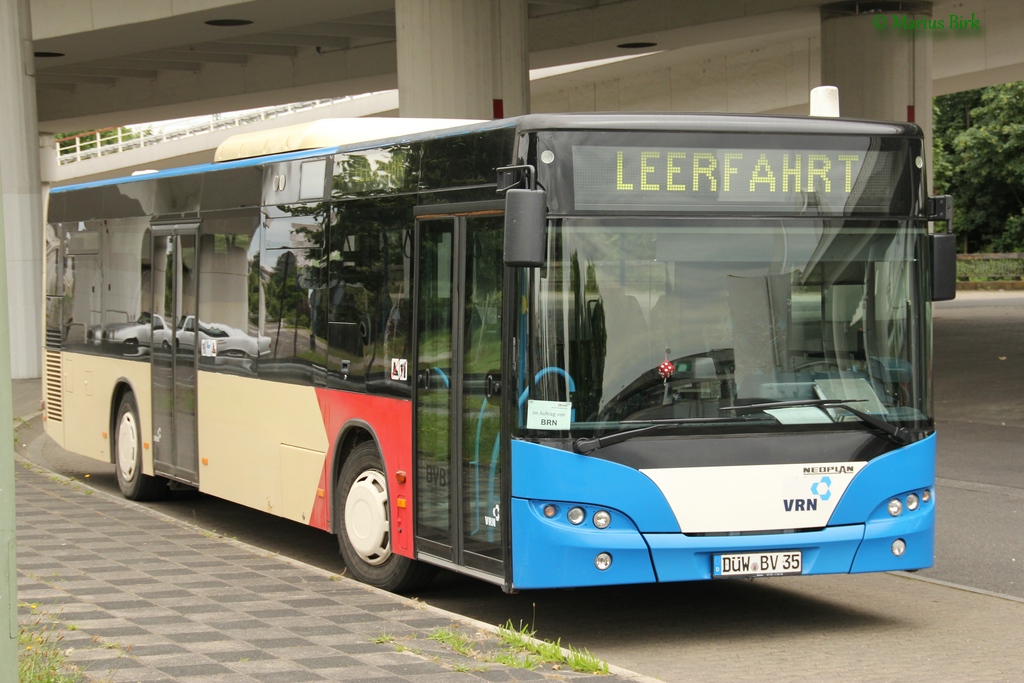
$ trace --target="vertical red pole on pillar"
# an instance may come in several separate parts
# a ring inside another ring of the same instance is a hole
[[[915,122],[915,109],[914,105],[907,105],[907,122],[911,123]]]
[[[493,99],[492,103],[493,107],[493,119],[499,119],[504,118],[503,105],[503,99]]]

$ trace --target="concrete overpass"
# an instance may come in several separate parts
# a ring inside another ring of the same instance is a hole
[[[650,110],[806,113],[808,90],[822,82],[840,86],[844,116],[913,120],[930,130],[931,96],[1024,78],[1024,50],[1018,41],[1024,27],[1024,5],[1019,0],[828,2],[817,0],[771,0],[709,3],[696,0],[158,0],[0,0],[2,125],[11,133],[0,142],[11,316],[13,373],[16,378],[39,374],[40,180],[60,180],[39,170],[40,154],[50,168],[53,151],[37,145],[51,134],[398,88],[401,115],[476,118],[544,111]]]

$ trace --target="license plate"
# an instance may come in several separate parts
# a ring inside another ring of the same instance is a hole
[[[713,554],[713,578],[739,577],[750,576],[772,576],[802,573],[802,551],[783,551],[779,552]]]

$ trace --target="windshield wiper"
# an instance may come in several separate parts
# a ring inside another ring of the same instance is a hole
[[[847,403],[863,402],[867,399],[807,399],[801,400],[777,401],[728,406],[719,409],[723,411],[733,411],[739,414],[751,412],[759,412],[766,409],[808,406],[827,408],[835,408],[844,410],[855,416],[866,424],[880,431],[896,443],[900,445],[909,445],[914,441],[908,430],[893,424],[877,416],[850,407]]]
[[[648,426],[618,432],[607,436],[590,438],[582,437],[575,440],[572,447],[576,453],[586,455],[606,446],[622,442],[639,435],[679,425],[688,424],[729,422],[746,421],[746,418],[734,417],[720,417],[718,418],[686,418],[655,420],[620,421],[618,425],[644,424]]]

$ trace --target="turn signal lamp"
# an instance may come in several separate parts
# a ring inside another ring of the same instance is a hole
[[[557,515],[558,509],[555,505],[551,504],[544,505],[543,512],[544,516],[549,519],[554,517]]]

